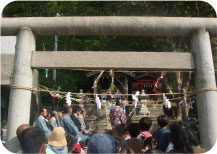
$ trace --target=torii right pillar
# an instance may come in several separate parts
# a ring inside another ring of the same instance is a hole
[[[215,74],[214,69],[212,53],[209,33],[204,28],[200,28],[202,29],[198,29],[193,35],[192,40],[193,55],[194,54],[196,66],[196,87],[197,89],[206,88],[216,88]],[[197,104],[199,123],[200,139],[201,147],[205,148],[209,151],[215,144],[217,136],[217,91],[204,91],[197,94]]]

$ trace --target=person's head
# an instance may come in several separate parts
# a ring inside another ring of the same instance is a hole
[[[23,131],[28,128],[32,126],[28,124],[23,124],[21,125],[17,128],[16,133],[18,139],[20,142],[20,136],[22,132]]]
[[[197,137],[192,130],[190,126],[186,123],[182,121],[177,121],[170,125],[171,136],[170,137],[171,141],[174,146],[175,151],[186,153],[193,153],[192,145],[193,146],[198,146],[199,144],[198,138]]]
[[[4,129],[7,129],[7,124],[8,123],[4,122]]]
[[[141,131],[149,131],[150,127],[151,127],[152,123],[151,119],[148,117],[144,117],[142,118],[141,118],[139,122],[139,126]]]
[[[40,153],[40,154],[45,152],[46,148],[46,137],[44,131],[42,129],[35,127],[29,127],[21,132],[20,139],[21,146],[23,153]]]
[[[43,116],[44,117],[48,116],[47,115],[47,109],[44,107],[43,107],[39,109],[39,114]]]
[[[120,102],[118,98],[116,101],[116,106],[120,106],[121,103]]]
[[[70,106],[65,106],[64,109],[64,113],[70,115],[72,114],[72,107]]]
[[[51,117],[57,118],[58,116],[58,115],[57,111],[52,111]]]
[[[92,136],[91,137],[88,144],[88,148],[87,152],[90,153],[115,153],[116,148],[114,138],[108,134],[104,133],[97,133]]]
[[[62,116],[63,118],[62,112],[59,111],[58,114],[58,118],[61,119],[62,119]]]
[[[167,127],[167,126],[169,122],[169,120],[167,116],[165,115],[160,115],[157,119],[158,124],[161,128],[166,127]]]
[[[140,133],[139,124],[135,123],[131,123],[128,127],[128,131],[131,138],[136,138],[139,134]]]
[[[48,114],[47,115],[45,118],[48,120],[50,120],[51,116],[52,115]]]
[[[187,123],[188,123],[197,137],[200,142],[199,129],[199,121],[195,118],[188,118],[186,122]]]
[[[127,125],[122,123],[123,124],[119,124],[115,129],[115,130],[118,135],[123,137],[124,139],[128,134],[128,130]]]
[[[52,132],[49,138],[48,139],[48,144],[52,146],[58,147],[62,147],[67,145],[66,136],[65,138],[66,133],[65,135],[65,129],[64,131],[63,127],[55,127]]]
[[[144,149],[147,150],[151,150],[156,148],[157,144],[157,142],[154,137],[151,137],[147,138],[144,142]]]
[[[81,111],[81,115],[83,116],[84,119],[86,117],[86,113],[85,109],[82,109]]]
[[[87,142],[80,142],[81,147],[83,150],[85,154],[87,154],[88,145]]]
[[[73,109],[73,113],[77,115],[77,116],[80,115],[81,111],[81,108],[79,106],[75,106]]]

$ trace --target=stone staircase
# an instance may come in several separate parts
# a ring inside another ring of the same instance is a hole
[[[94,104],[85,104],[84,107],[88,115],[85,120],[89,125],[89,126],[97,132],[105,132],[105,129],[111,129],[112,127],[110,122],[109,117],[110,110],[102,106],[102,109],[101,109],[97,111],[96,105]],[[150,113],[149,117],[152,119],[152,126],[150,131],[152,132],[152,131],[156,130],[157,127],[158,129],[157,122],[157,117],[160,115],[164,114],[164,112],[161,104],[157,104],[155,108],[153,105],[149,106],[147,106]],[[141,107],[141,105],[138,105],[138,106],[132,117],[127,120],[128,123],[138,123],[141,118],[149,115],[138,115]],[[129,105],[126,109],[127,117],[134,107],[133,105]],[[89,116],[93,115],[96,117],[91,117]]]
[[[112,129],[112,128],[109,118],[110,110],[106,108],[99,110],[98,113],[98,120],[97,118],[98,124],[96,128],[96,131],[99,132],[105,132],[105,129]]]

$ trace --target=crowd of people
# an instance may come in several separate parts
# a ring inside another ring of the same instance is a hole
[[[64,107],[64,111],[62,112],[53,111],[51,115],[48,114],[46,108],[41,108],[39,116],[34,127],[27,124],[23,124],[17,128],[17,137],[20,143],[20,149],[17,153],[29,153],[66,154],[79,153],[83,154],[92,153],[197,153],[206,152],[206,150],[200,147],[197,129],[193,129],[191,125],[183,121],[177,121],[169,125],[169,118],[165,115],[160,115],[157,120],[159,127],[154,133],[150,133],[150,129],[152,125],[152,120],[148,117],[144,117],[140,119],[139,123],[126,123],[126,116],[117,103],[115,108],[110,112],[110,118],[112,126],[112,130],[101,133],[94,132],[85,122],[85,118],[86,114],[85,110],[78,106],[72,107],[68,106]]]

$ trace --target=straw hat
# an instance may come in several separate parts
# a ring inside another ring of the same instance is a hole
[[[65,135],[65,130],[61,127],[58,127],[54,128],[51,135],[48,139],[48,144],[52,146],[66,146],[67,144],[66,138]]]

